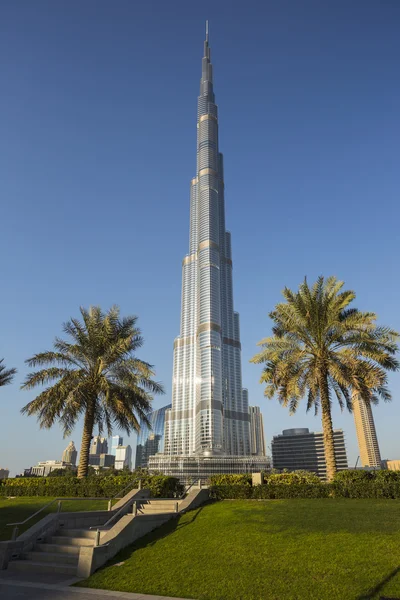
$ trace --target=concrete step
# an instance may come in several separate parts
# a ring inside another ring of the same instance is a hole
[[[137,511],[140,513],[148,514],[152,513],[154,514],[171,513],[175,513],[175,507],[163,507],[145,506],[147,507],[142,507]]]
[[[48,543],[36,543],[33,548],[33,551],[37,552],[65,554],[79,556],[80,547],[71,545],[52,544]]]
[[[84,538],[94,539],[96,535],[96,531],[88,529],[67,529],[61,528],[56,531],[57,536],[65,537]]]
[[[153,500],[144,503],[140,503],[141,506],[149,506],[168,507],[175,507],[176,503],[177,502],[178,502],[178,507],[180,503],[179,501],[160,501]]]
[[[67,574],[72,576],[76,575],[77,569],[77,565],[64,565],[59,563],[43,562],[34,561],[28,560],[17,560],[9,562],[8,566],[8,570],[14,572],[21,572],[50,573],[48,572],[56,573],[60,573]]]
[[[64,536],[59,536],[55,535],[57,536],[52,536],[47,539],[48,543],[51,544],[68,545],[80,547],[79,546],[94,546],[94,540],[89,538],[74,537]]]
[[[30,560],[36,562],[46,562],[61,564],[73,565],[77,566],[79,557],[78,553],[73,554],[69,553],[50,552],[42,551],[31,551],[23,554],[23,560]]]

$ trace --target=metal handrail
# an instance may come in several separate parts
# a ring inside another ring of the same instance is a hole
[[[130,500],[128,500],[117,512],[113,514],[111,518],[105,523],[100,527],[107,527],[110,523],[114,521],[117,516],[125,509],[128,504],[129,504]],[[92,529],[97,528],[98,530],[98,526],[94,526],[90,528]]]
[[[64,498],[57,498],[48,503],[42,507],[37,511],[25,519],[24,521],[6,524],[6,526],[15,526],[12,535],[12,541],[16,540],[18,534],[19,526],[23,525],[39,514],[48,507],[58,501],[58,505],[57,512],[61,512],[61,506],[63,501],[92,500],[101,500],[105,501],[108,498],[88,497],[83,498],[81,497],[68,498],[62,497]],[[138,481],[139,485],[138,489],[141,490],[141,479],[137,480],[132,481],[114,496],[108,499],[108,511],[112,511],[112,501],[118,497],[122,493],[131,486]]]
[[[17,527],[23,525],[26,523],[31,520],[31,519],[56,502],[58,503],[57,513],[61,512],[61,506],[63,501],[92,500],[101,500],[105,501],[108,498],[88,497],[83,498],[81,497],[68,498],[62,497],[64,498],[57,498],[48,503],[42,507],[37,511],[28,517],[24,520],[20,522],[10,523],[6,524],[6,526],[14,526],[15,528],[13,531],[12,538],[13,542],[16,539],[19,527]]]

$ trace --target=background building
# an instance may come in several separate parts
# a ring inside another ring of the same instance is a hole
[[[197,163],[196,176],[191,180],[189,252],[182,263],[182,295],[180,333],[174,342],[172,408],[165,413],[165,433],[164,452],[148,458],[149,470],[160,470],[185,479],[192,470],[198,475],[204,467],[209,472],[242,472],[258,463],[257,471],[267,468],[267,461],[262,457],[251,457],[248,401],[242,393],[241,354],[239,315],[234,309],[233,295],[231,233],[225,227],[224,175],[223,158],[218,145],[218,112],[213,87],[213,75],[207,31],[206,30],[198,106],[197,135]]]
[[[382,468],[385,469],[397,471],[400,471],[400,460],[396,459],[392,460],[387,459],[382,461]]]
[[[4,468],[0,468],[0,480],[3,479],[7,479],[9,475],[9,470]]]
[[[30,474],[34,476],[47,476],[53,471],[57,469],[69,469],[74,470],[71,464],[63,461],[55,460],[49,460],[45,461],[39,461],[38,464],[30,469]]]
[[[308,428],[284,429],[281,435],[274,436],[272,442],[272,460],[274,469],[281,470],[286,469],[290,471],[299,470],[306,470],[315,473],[322,479],[326,479],[326,466],[324,445],[322,432],[310,432]],[[343,430],[334,430],[334,446],[337,469],[340,470],[347,469],[348,467],[344,436]]]
[[[90,454],[89,457],[89,465],[95,468],[97,467],[106,468],[113,468],[115,465],[115,456],[111,454],[103,454],[98,455]]]
[[[358,395],[353,395],[353,412],[356,428],[358,442],[360,455],[360,460],[361,466],[366,467],[381,468],[381,458],[371,406],[366,404]]]
[[[119,446],[116,448],[115,465],[115,469],[119,470],[126,469],[132,470],[132,450],[130,445],[125,446]]]
[[[71,441],[63,452],[62,459],[63,462],[69,463],[74,466],[76,465],[77,453],[77,451],[73,441]]]
[[[123,445],[123,439],[121,436],[117,435],[116,435],[111,438],[111,449],[110,454],[114,455],[115,457],[116,453],[116,448]]]
[[[263,420],[262,414],[258,406],[249,406],[250,424],[250,451],[252,455],[259,456],[266,456],[266,451]],[[247,393],[247,389],[242,391]]]
[[[108,442],[106,438],[98,436],[95,436],[92,441],[90,448],[90,454],[97,455],[104,454],[108,454]]]
[[[137,441],[136,455],[135,468],[148,468],[148,457],[159,452],[163,453],[164,447],[164,437],[165,415],[166,411],[170,409],[172,405],[170,404],[152,412],[148,415],[151,425],[150,429],[142,420],[140,424],[140,430]]]

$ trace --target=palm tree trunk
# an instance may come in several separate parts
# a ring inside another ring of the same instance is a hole
[[[82,438],[80,453],[80,457],[77,476],[78,478],[82,478],[86,477],[88,473],[89,461],[89,455],[90,445],[93,433],[95,401],[93,400],[88,403],[87,409],[85,414]]]
[[[326,372],[321,377],[320,390],[321,400],[323,433],[325,456],[327,471],[327,480],[331,482],[337,471],[334,447],[334,440],[329,393],[328,382]]]

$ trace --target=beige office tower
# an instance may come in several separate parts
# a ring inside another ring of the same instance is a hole
[[[361,466],[381,468],[381,458],[372,411],[371,406],[366,404],[358,395],[353,395],[353,411],[358,441],[360,456]]]

